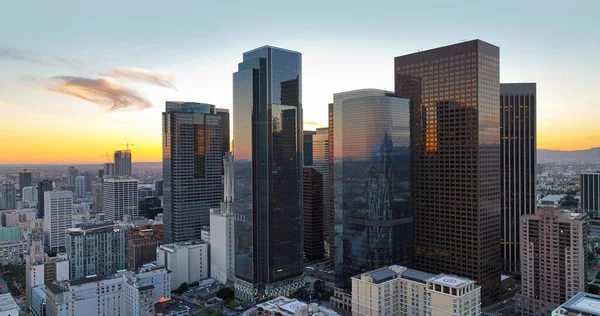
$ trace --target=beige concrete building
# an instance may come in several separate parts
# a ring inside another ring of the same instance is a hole
[[[534,214],[522,216],[520,230],[521,235],[522,281],[521,294],[516,296],[515,309],[519,315],[548,315],[561,304],[579,292],[585,292],[586,286],[586,274],[588,231],[587,215],[583,213],[576,213],[551,207],[543,207]]]
[[[453,315],[468,316],[481,315],[481,288],[472,280],[455,276],[441,274],[437,275],[406,268],[402,266],[395,265],[367,272],[352,278],[352,316],[361,316],[406,315],[441,316]]]

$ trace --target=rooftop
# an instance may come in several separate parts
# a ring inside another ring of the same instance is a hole
[[[437,275],[412,269],[406,269],[401,275],[402,278],[417,282],[424,283],[425,283],[430,279],[436,276]]]
[[[0,297],[0,312],[12,310],[16,309],[18,310],[20,309],[14,300],[11,294],[7,293],[5,294],[1,294]]]
[[[580,292],[571,298],[566,302],[557,308],[552,314],[564,315],[568,315],[569,312],[574,313],[580,313],[584,315],[600,315],[600,296],[588,293]]]
[[[308,314],[298,313],[298,315],[326,316],[334,316],[339,314],[333,311],[320,306],[315,303],[310,304],[310,305],[300,301],[283,296],[281,296],[271,300],[257,305],[257,308],[265,311],[276,312],[280,313],[285,316],[290,316],[297,315],[296,313],[303,310],[308,311]]]
[[[475,282],[469,279],[451,275],[438,275],[430,280],[432,283],[451,287],[460,288],[460,287],[474,283]]]
[[[160,248],[168,251],[173,252],[177,249],[189,247],[190,246],[201,245],[205,244],[205,242],[201,240],[193,240],[191,241],[181,242],[169,244],[160,245]]]
[[[382,268],[370,271],[363,274],[364,275],[370,276],[376,284],[382,283],[395,278],[397,277],[397,273],[393,271],[389,268],[387,267],[383,267],[385,268]]]
[[[175,302],[176,301],[166,301],[164,302],[160,302],[155,304],[155,312],[158,316],[158,314],[168,315],[172,313],[180,312],[188,309],[188,307],[183,305],[175,304],[171,304]]]
[[[80,285],[93,282],[101,281],[106,279],[106,277],[102,275],[96,275],[92,276],[88,276],[84,278],[82,278],[78,280],[70,281],[70,284],[73,286]]]

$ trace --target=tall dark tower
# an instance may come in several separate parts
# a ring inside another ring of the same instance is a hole
[[[244,53],[237,72],[233,74],[233,106],[235,189],[235,287],[236,297],[251,302],[261,301],[274,296],[283,295],[303,286],[302,225],[302,115],[301,53],[269,46],[265,46]]]
[[[401,56],[395,58],[395,85],[397,94],[410,99],[411,115],[411,144],[413,156],[416,238],[415,244],[417,268],[428,272],[457,274],[474,279],[482,286],[482,296],[484,304],[489,303],[498,292],[501,268],[500,234],[501,228],[500,115],[499,48],[478,39],[448,46]]]
[[[19,184],[20,198],[23,199],[23,188],[32,186],[32,180],[31,171],[27,169],[24,169],[20,171],[19,176]]]
[[[52,181],[46,180],[42,180],[44,181],[39,182],[37,187],[38,193],[38,200],[37,204],[38,218],[44,218],[44,192],[51,191],[53,190],[53,185]]]
[[[313,131],[303,131],[303,162],[304,166],[312,166],[313,164],[313,139],[317,132]]]
[[[521,264],[520,255],[520,217],[524,215],[535,214],[536,208],[536,83],[508,83],[500,85],[500,105],[501,113],[500,118],[501,168],[502,176],[501,181],[502,197],[501,202],[502,218],[502,270],[508,272],[519,272]]]
[[[230,135],[230,114],[229,109],[217,108],[216,110],[217,114],[221,119],[222,146],[223,156],[231,151],[230,148],[230,144],[231,140]]]
[[[186,241],[193,239],[201,239],[201,228],[210,224],[210,209],[219,209],[222,198],[222,172],[223,166],[221,128],[221,122],[214,105],[190,102],[166,102],[166,110],[162,113],[163,127],[163,178],[164,238],[166,243]]]

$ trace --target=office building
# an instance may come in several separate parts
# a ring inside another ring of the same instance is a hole
[[[150,187],[146,185],[139,185],[138,188],[138,201],[141,201],[148,197],[152,197],[153,195],[153,191],[154,191],[153,187]]]
[[[572,297],[567,301],[552,311],[552,316],[600,316],[600,295],[590,294],[591,293],[580,292]]]
[[[10,180],[4,180],[0,185],[0,209],[16,209],[16,189],[14,181]]]
[[[127,269],[131,270],[135,270],[150,262],[156,261],[156,250],[160,245],[164,243],[163,232],[164,227],[162,223],[157,225],[135,227],[127,230]]]
[[[306,166],[312,166],[313,164],[313,138],[316,133],[315,131],[303,131],[303,165]]]
[[[22,223],[28,222],[36,219],[37,215],[37,209],[19,209],[17,210],[8,210],[0,212],[0,219],[3,227],[10,228],[18,226]]]
[[[20,307],[18,306],[10,293],[6,293],[4,294],[0,294],[0,316],[16,316],[20,315],[20,311],[21,311]]]
[[[78,175],[78,171],[74,166],[70,166],[68,169],[67,176],[67,183],[69,190],[74,191],[76,183],[76,178]]]
[[[216,111],[217,115],[221,118],[221,123],[222,145],[222,156],[225,156],[225,154],[230,152],[230,145],[231,141],[230,134],[230,114],[229,109],[217,108]]]
[[[309,262],[319,260],[324,257],[323,219],[323,175],[314,168],[305,166],[303,170],[303,249],[305,258]]]
[[[114,177],[116,175],[115,172],[115,164],[113,163],[104,163],[103,168],[103,177],[106,178]]]
[[[40,182],[39,181],[37,188],[37,200],[38,218],[44,218],[44,198],[45,200],[44,192],[51,191],[53,190],[53,182],[48,180],[44,180]]]
[[[256,307],[259,315],[297,316],[339,316],[339,314],[334,311],[318,305],[317,303],[312,303],[308,304],[300,301],[283,296],[279,296],[269,301],[257,305]]]
[[[111,222],[102,222],[98,223],[91,223],[81,224],[79,227],[67,229],[66,234],[67,253],[70,263],[69,272],[70,280],[77,280],[92,275],[101,275],[108,276],[127,267],[126,233],[124,228]]]
[[[92,174],[91,173],[86,171],[86,172],[81,173],[82,176],[84,176],[85,182],[85,189],[84,187],[85,192],[91,192],[93,178],[94,178]]]
[[[501,180],[500,163],[499,48],[479,40],[475,40],[401,56],[395,58],[395,82],[396,94],[410,100],[411,121],[411,140],[413,167],[413,188],[415,203],[415,232],[416,268],[433,273],[453,273],[473,279],[482,287],[483,304],[490,303],[498,293],[502,260],[499,241],[501,237]]]
[[[583,173],[580,175],[581,197],[581,207],[582,211],[586,212],[590,218],[594,219],[598,219],[600,216],[600,173]]]
[[[22,195],[21,197],[22,201],[27,202],[33,202],[37,203],[37,188],[33,186],[22,187]]]
[[[337,286],[348,289],[351,285],[350,278],[370,270],[394,264],[411,265],[414,253],[413,236],[413,202],[411,196],[411,174],[409,118],[409,100],[395,96],[392,92],[372,89],[365,89],[334,94],[334,185],[336,193],[334,202],[335,222],[335,270],[337,277]]]
[[[300,53],[269,46],[265,46],[243,53],[243,62],[239,63],[237,72],[233,74],[233,106],[235,189],[235,232],[236,238],[235,271],[236,277],[235,292],[238,299],[250,302],[260,301],[287,293],[303,286],[302,229],[302,101],[302,74]]]
[[[507,83],[500,85],[500,104],[501,110],[500,119],[501,185],[502,192],[501,199],[501,208],[502,214],[501,219],[502,271],[514,273],[520,271],[520,241],[519,232],[520,216],[528,214],[534,214],[536,206],[536,83]]]
[[[481,316],[481,288],[472,280],[451,275],[440,274],[436,275],[395,265],[364,273],[352,278],[352,316],[413,315],[431,315],[436,316],[466,315]]]
[[[44,224],[45,246],[51,250],[59,251],[65,247],[65,232],[67,229],[72,227],[72,215],[73,193],[70,191],[49,191],[44,193]]]
[[[19,226],[6,227],[4,226],[0,227],[0,241],[16,241],[23,238],[22,237],[23,231],[24,229],[22,225],[17,225]]]
[[[118,221],[122,220],[124,215],[128,215],[134,217],[138,216],[138,181],[130,178],[109,178],[103,180],[103,198],[102,205],[106,220],[113,221]]]
[[[164,194],[163,201],[165,232],[165,242],[169,243],[199,239],[201,227],[209,225],[210,208],[218,208],[222,195],[222,147],[221,118],[217,113],[214,105],[189,102],[166,102],[166,111],[162,114],[163,124],[163,184]]]
[[[521,216],[521,272],[522,278],[521,293],[516,296],[517,304],[516,308],[518,313],[526,315],[548,315],[561,304],[579,292],[585,291],[587,284],[587,255],[589,232],[586,214],[562,210],[552,207],[542,207],[534,214]]]
[[[163,195],[163,179],[154,181],[154,196],[158,197],[162,197]]]
[[[14,264],[19,265],[24,263],[24,256],[27,251],[27,242],[21,239],[13,239],[15,240],[0,241],[0,265],[3,266],[10,264]]]
[[[19,175],[19,182],[20,196],[22,200],[23,198],[24,194],[22,190],[26,187],[31,187],[32,183],[32,178],[31,171],[27,169],[21,169]]]
[[[85,176],[77,176],[75,182],[75,197],[78,198],[84,198],[85,196]]]
[[[132,159],[130,150],[118,150],[114,152],[114,175],[120,177],[132,177]]]
[[[92,212],[97,213],[102,213],[103,211],[103,183],[101,182],[99,183],[94,183],[92,186],[91,194],[92,204]]]
[[[331,187],[332,182],[330,178],[331,173],[330,156],[329,127],[325,128],[317,128],[316,133],[313,137],[312,142],[313,163],[312,167],[318,171],[322,176],[323,186],[322,184],[323,208],[323,220],[322,224],[323,228],[324,244],[324,252],[325,256],[330,258],[332,267],[334,262],[332,254],[333,242],[333,197]]]
[[[156,215],[163,212],[162,207],[162,201],[157,197],[153,196],[151,197],[147,197],[142,200],[140,200],[139,205],[139,217],[145,217],[151,219],[155,219]]]
[[[43,250],[43,232],[38,231],[34,233],[34,237],[30,237],[29,244],[29,253],[25,257],[26,265],[25,270],[26,300],[28,307],[32,308],[35,304],[33,299],[35,287],[43,286],[45,282],[60,281],[69,280],[69,262],[65,253],[59,253],[54,257],[48,257]]]
[[[229,282],[234,283],[235,259],[234,226],[233,204],[234,202],[234,182],[233,155],[229,153],[223,157],[224,174],[223,177],[223,199],[218,210],[211,209],[210,222],[210,269],[211,277],[224,284]]]
[[[157,248],[157,261],[158,265],[163,266],[171,272],[171,289],[177,289],[183,283],[191,283],[209,278],[209,264],[210,262],[208,253],[209,249],[209,244],[199,240],[197,241],[191,241],[162,245]]]

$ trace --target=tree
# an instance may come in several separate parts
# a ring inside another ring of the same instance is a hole
[[[566,209],[572,209],[577,208],[578,204],[578,202],[575,198],[575,192],[573,191],[571,191],[567,193],[567,194],[560,202],[560,207]]]
[[[178,288],[176,291],[177,293],[181,294],[187,291],[189,288],[188,284],[185,282],[183,282]]]
[[[588,284],[588,287],[587,292],[589,293],[596,294],[600,294],[600,286],[596,284],[590,283],[592,284]]]
[[[228,300],[234,297],[234,292],[231,288],[227,287],[225,287],[220,289],[219,289],[216,295],[217,297],[222,299],[224,300]]]

